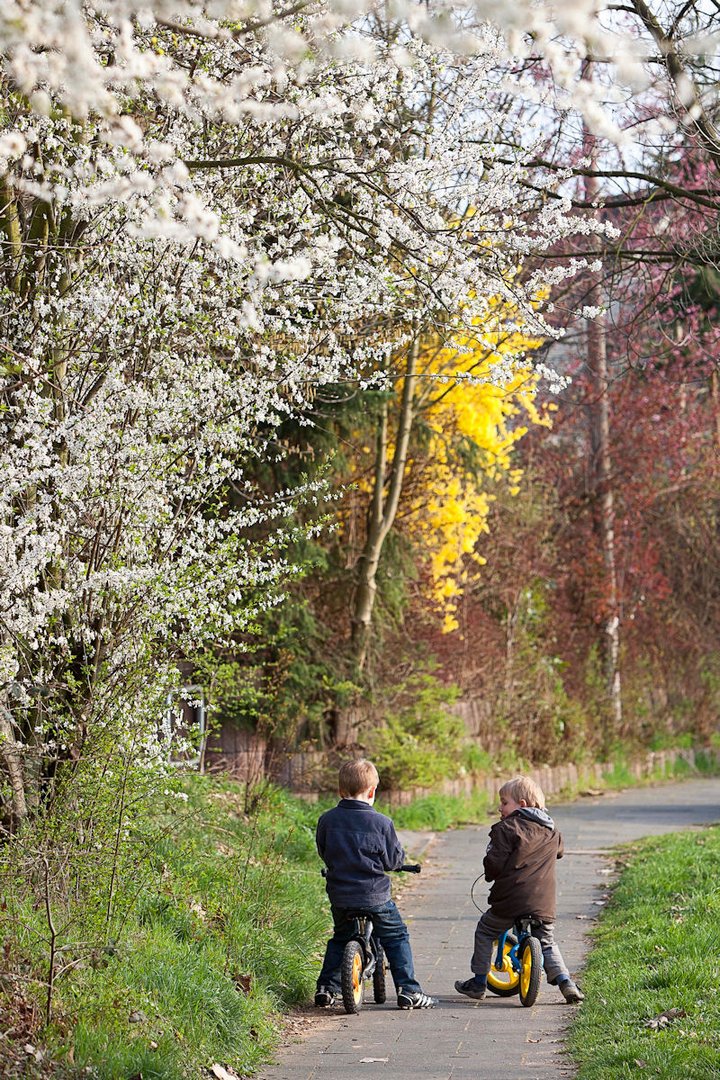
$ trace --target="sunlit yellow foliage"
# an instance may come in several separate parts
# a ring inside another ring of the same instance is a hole
[[[511,494],[518,493],[522,471],[513,466],[512,449],[532,424],[549,425],[548,411],[536,408],[537,379],[526,357],[542,342],[507,327],[514,312],[498,297],[488,305],[488,315],[474,333],[456,339],[450,347],[426,338],[421,344],[413,404],[413,432],[403,477],[401,501],[395,525],[410,539],[430,582],[431,598],[442,617],[444,633],[458,629],[457,608],[469,568],[487,561],[478,549],[483,534],[487,534],[493,484],[504,483]],[[360,538],[374,481],[375,451],[366,433],[358,434],[348,479],[351,496],[340,513],[345,542],[352,548]],[[392,470],[395,432],[403,393],[403,379],[399,379],[389,415],[386,482]]]
[[[528,424],[549,424],[548,418],[537,410],[535,399],[537,380],[522,357],[541,343],[516,332],[503,335],[485,328],[480,336],[459,339],[454,348],[438,348],[428,341],[423,347],[421,387],[418,404],[422,409],[427,437],[421,453],[416,451],[407,471],[405,527],[427,560],[433,599],[441,611],[445,633],[457,629],[457,601],[462,592],[468,559],[481,564],[486,560],[477,552],[478,542],[487,531],[491,496],[483,488],[483,479],[504,480],[513,494],[518,492],[522,472],[512,466],[511,449],[528,430]],[[504,387],[489,382],[500,365],[511,366]]]

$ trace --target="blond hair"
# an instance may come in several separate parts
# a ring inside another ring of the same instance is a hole
[[[373,763],[366,759],[360,758],[345,762],[339,770],[338,785],[340,796],[347,798],[352,798],[367,791],[370,787],[376,787],[379,781],[379,775]]]
[[[509,796],[514,802],[519,803],[523,801],[530,807],[545,809],[545,798],[541,787],[528,776],[517,776],[505,782],[498,791],[501,796]]]

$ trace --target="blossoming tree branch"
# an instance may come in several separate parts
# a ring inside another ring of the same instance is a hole
[[[15,829],[55,787],[63,762],[103,773],[118,749],[135,760],[163,760],[156,729],[182,658],[251,624],[290,570],[283,548],[294,537],[296,505],[317,496],[311,485],[266,495],[255,483],[256,462],[277,452],[273,436],[285,417],[309,415],[316,386],[350,377],[378,386],[404,367],[421,333],[451,349],[490,322],[493,334],[539,338],[559,332],[546,324],[538,297],[589,263],[582,256],[542,265],[534,257],[563,237],[604,233],[607,227],[573,213],[560,170],[538,185],[528,184],[526,164],[540,153],[544,135],[494,105],[496,90],[530,98],[539,88],[508,75],[516,58],[542,57],[558,94],[600,132],[617,133],[580,71],[585,58],[610,49],[625,84],[642,80],[644,55],[590,2],[556,5],[553,16],[543,4],[318,2],[120,0],[112,5],[56,0],[7,0],[0,14],[3,100],[0,169],[2,436],[0,451],[0,758],[9,793],[6,826]],[[493,365],[491,379],[501,387],[518,377],[511,362]],[[673,86],[687,104],[689,91],[678,70]]]

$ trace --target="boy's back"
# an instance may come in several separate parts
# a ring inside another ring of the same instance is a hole
[[[327,868],[327,891],[331,904],[337,907],[361,907],[381,904],[390,898],[391,886],[385,871],[398,869],[403,863],[404,853],[392,821],[364,801],[342,797],[337,806],[323,814],[318,821],[316,838],[319,853]]]
[[[321,815],[316,832],[317,848],[327,868],[326,878],[333,919],[333,935],[327,945],[315,995],[315,1006],[326,1007],[335,1003],[341,987],[344,950],[354,933],[354,912],[363,911],[371,914],[374,934],[382,945],[396,986],[398,1007],[404,1009],[431,1008],[437,1002],[423,992],[415,976],[408,931],[390,895],[391,887],[386,871],[401,868],[405,855],[391,819],[373,809],[379,777],[375,766],[366,759],[351,759],[340,768],[338,778],[340,801],[337,806]]]
[[[485,879],[494,882],[489,894],[490,907],[482,915],[476,926],[474,948],[471,962],[472,978],[454,983],[458,992],[475,1000],[481,1000],[486,994],[493,953],[499,936],[510,929],[517,918],[526,915],[533,916],[532,935],[540,942],[547,981],[558,986],[567,1003],[578,1003],[585,997],[572,979],[554,937],[556,894],[555,862],[563,853],[562,837],[555,829],[553,820],[544,808],[545,801],[542,789],[531,777],[519,776],[505,782],[499,789],[500,820],[492,827],[484,861]]]
[[[493,825],[490,831],[490,840],[484,860],[485,879],[494,882],[488,898],[493,911],[509,918],[530,914],[544,920],[552,921],[555,917],[556,899],[556,881],[555,862],[563,853],[562,837],[554,827],[554,822],[544,809],[533,807],[523,807]]]

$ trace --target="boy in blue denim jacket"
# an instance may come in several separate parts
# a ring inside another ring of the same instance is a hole
[[[432,1008],[437,1002],[423,992],[415,977],[408,930],[390,896],[391,886],[386,871],[398,870],[403,865],[405,854],[391,819],[372,808],[379,779],[375,766],[365,759],[355,759],[344,763],[339,772],[339,804],[319,817],[316,834],[317,849],[326,867],[327,890],[334,924],[334,933],[327,946],[315,996],[315,1006],[324,1007],[334,1004],[340,994],[340,970],[344,948],[353,931],[352,912],[362,910],[372,914],[375,933],[382,945],[395,983],[398,1007],[402,1009]]]

